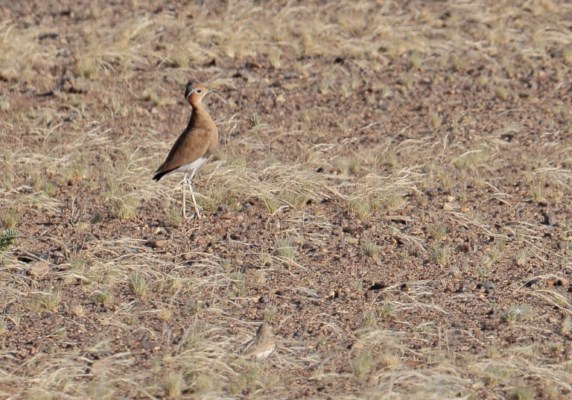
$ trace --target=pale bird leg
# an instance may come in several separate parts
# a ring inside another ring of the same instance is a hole
[[[185,174],[185,177],[182,182],[183,200],[182,210],[184,219],[187,219],[186,210],[186,189],[185,180],[187,179],[187,175],[189,174]]]
[[[194,209],[198,219],[200,219],[201,218],[200,209],[199,205],[197,204],[196,200],[192,186],[192,178],[193,178],[196,171],[197,170],[193,170],[188,178],[188,184],[193,202]]]

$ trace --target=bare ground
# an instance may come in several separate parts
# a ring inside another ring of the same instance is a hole
[[[0,398],[21,399],[192,398],[567,399],[572,394],[572,192],[571,5],[563,1],[490,2],[358,1],[333,2],[194,2],[184,5],[155,2],[29,2],[24,5],[0,4],[0,130],[2,166],[0,181],[0,329]],[[221,132],[221,153],[198,173],[195,182],[206,218],[186,221],[181,217],[181,176],[153,182],[151,176],[186,123],[190,111],[182,96],[186,79],[204,82],[220,91],[205,100]],[[255,361],[239,351],[264,321],[274,326],[277,349],[267,360]]]

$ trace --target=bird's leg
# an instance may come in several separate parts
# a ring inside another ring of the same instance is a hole
[[[191,193],[192,201],[193,199],[193,204],[197,218],[201,218],[199,207],[196,201],[196,200],[192,186],[192,180],[196,171],[197,170],[193,170],[188,178],[188,185]]]
[[[186,210],[186,188],[185,181],[187,177],[187,173],[184,178],[182,184],[183,185],[182,189],[183,193],[183,201],[182,208],[183,216],[186,220],[187,219]]]

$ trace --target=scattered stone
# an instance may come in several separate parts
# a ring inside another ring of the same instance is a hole
[[[451,202],[445,202],[443,205],[443,210],[446,211],[451,211],[459,209],[459,205],[455,202],[453,201]]]
[[[217,209],[215,215],[220,216],[221,214],[226,216],[225,217],[225,219],[229,219],[229,215],[225,215],[229,213],[229,209],[228,205],[224,204],[222,204],[217,207]]]
[[[150,240],[145,243],[145,246],[155,249],[158,248],[163,248],[167,246],[167,240]]]
[[[557,225],[557,222],[555,214],[552,210],[543,210],[542,214],[544,219],[542,223],[549,226],[553,226]]]
[[[155,235],[161,234],[165,234],[168,232],[164,229],[166,228],[161,227],[157,227],[154,232]]]
[[[463,243],[457,246],[457,251],[465,253],[469,253],[470,251],[470,245],[467,243]]]
[[[437,195],[437,191],[435,189],[431,188],[427,188],[424,192],[425,195],[429,197],[435,197]]]
[[[40,278],[44,277],[50,273],[50,267],[48,262],[43,260],[38,260],[30,263],[30,268],[29,272],[33,277]]]
[[[361,351],[364,347],[363,343],[357,340],[355,340],[348,346],[348,350],[353,351]]]
[[[485,321],[481,322],[480,327],[482,331],[493,331],[498,329],[499,325],[499,323],[498,322],[493,320],[494,321]]]
[[[372,301],[378,299],[382,295],[377,291],[371,290],[367,290],[364,295],[366,300],[368,301]]]
[[[572,339],[572,320],[570,317],[566,317],[562,322],[560,328],[560,332],[561,334],[569,339]]]
[[[247,61],[245,64],[245,68],[250,69],[258,69],[262,68],[262,66],[259,62],[250,60],[252,61]]]
[[[546,280],[546,285],[552,287],[559,287],[568,286],[570,281],[566,278],[562,277],[551,277]]]
[[[539,288],[540,286],[541,281],[540,278],[535,278],[530,280],[525,283],[525,287],[534,288]]]
[[[356,233],[361,233],[362,230],[361,227],[354,225],[350,225],[348,226],[344,226],[341,230],[345,233],[355,234]]]
[[[41,252],[35,251],[27,252],[29,251],[24,251],[20,253],[17,256],[18,261],[26,263],[30,263],[34,261],[43,260],[48,260],[49,256],[49,252]]]
[[[258,300],[259,305],[260,304],[264,304],[269,302],[270,300],[269,296],[267,295],[263,295],[265,296],[261,296]]]
[[[379,283],[375,283],[368,288],[367,290],[370,291],[378,291],[383,289],[387,287],[387,285],[377,282]]]
[[[102,215],[98,212],[96,212],[92,217],[90,220],[91,225],[92,224],[96,224],[100,223],[103,219]]]
[[[459,285],[459,286],[455,292],[458,293],[465,293],[467,290],[467,283],[464,281],[462,281]]]
[[[477,289],[483,290],[487,295],[493,292],[494,292],[495,288],[494,284],[491,282],[487,281],[482,283],[477,284]]]
[[[147,336],[144,336],[140,341],[140,345],[142,349],[149,351],[153,350],[155,346],[154,342]]]
[[[404,292],[408,293],[412,291],[412,288],[406,283],[404,283],[400,285],[400,289],[403,293]]]

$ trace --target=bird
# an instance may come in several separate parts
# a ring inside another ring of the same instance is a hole
[[[192,108],[192,112],[187,126],[175,142],[162,165],[155,172],[153,178],[156,182],[166,175],[177,172],[185,173],[185,177],[190,190],[196,217],[201,218],[199,209],[192,186],[192,179],[199,168],[206,163],[211,156],[216,153],[218,146],[218,131],[215,123],[202,104],[203,99],[210,90],[202,84],[193,85],[189,80],[185,89],[185,98]],[[186,208],[185,181],[183,179],[183,216],[187,219]]]
[[[254,338],[247,342],[241,353],[244,356],[258,360],[265,360],[276,348],[276,342],[272,326],[266,323],[261,323]]]

